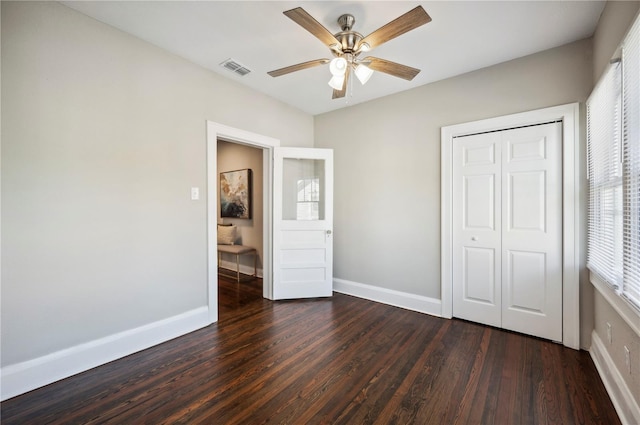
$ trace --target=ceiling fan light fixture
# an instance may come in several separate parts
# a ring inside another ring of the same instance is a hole
[[[347,61],[345,58],[341,57],[337,57],[333,59],[332,59],[330,63],[330,71],[331,73],[334,77],[339,76],[344,76],[345,73],[347,68]]]
[[[358,52],[368,52],[370,49],[371,51],[371,46],[367,43],[366,42],[362,42],[359,46],[358,48]]]
[[[338,24],[343,31],[333,34],[300,6],[282,13],[306,30],[329,48],[334,59],[318,59],[305,62],[267,72],[270,76],[275,77],[329,63],[330,70],[332,77],[328,84],[334,89],[332,99],[344,98],[348,88],[352,89],[353,83],[349,81],[352,70],[363,85],[368,81],[374,70],[383,73],[410,81],[418,74],[421,70],[380,58],[370,57],[361,60],[357,57],[363,52],[367,52],[399,36],[415,29],[431,21],[431,17],[426,12],[422,6],[417,6],[408,12],[391,21],[364,37],[359,33],[352,30],[355,20],[353,16],[349,14],[341,15],[338,19]]]
[[[364,64],[360,64],[355,67],[355,71],[354,72],[356,76],[362,85],[365,85],[372,75],[373,74],[373,70],[365,65]]]
[[[332,51],[338,53],[336,54],[341,54],[342,52],[342,45],[339,43],[334,43],[328,46]]]
[[[328,83],[333,89],[337,90],[341,90],[343,86],[345,77],[345,75],[334,75]]]

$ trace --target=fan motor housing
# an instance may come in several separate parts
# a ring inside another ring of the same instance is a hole
[[[364,37],[359,33],[351,30],[355,22],[354,16],[350,14],[344,14],[339,17],[337,21],[342,31],[334,34],[335,38],[341,43],[341,48],[343,53],[350,53],[356,55],[359,53],[360,43]]]
[[[354,31],[343,31],[334,35],[341,44],[341,48],[343,53],[351,53],[356,54],[359,48],[361,40],[364,38],[362,35]]]

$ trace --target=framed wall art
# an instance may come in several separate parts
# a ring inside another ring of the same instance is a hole
[[[252,183],[252,174],[251,169],[244,169],[242,170],[230,171],[220,173],[220,209],[222,218],[232,218],[251,219]]]

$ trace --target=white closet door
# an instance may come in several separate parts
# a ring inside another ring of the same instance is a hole
[[[502,280],[503,286],[502,309],[502,327],[508,329],[557,341],[562,341],[562,181],[561,165],[562,123],[552,123],[501,132],[503,137],[502,184]]]
[[[453,257],[453,316],[494,326],[501,326],[501,195],[501,139],[499,133],[489,133],[479,135],[456,138],[453,152],[454,174],[454,197],[453,208],[454,212]]]
[[[562,123],[554,123],[456,138],[453,151],[453,211],[453,316],[516,331],[557,341],[562,341],[562,177],[561,169]]]

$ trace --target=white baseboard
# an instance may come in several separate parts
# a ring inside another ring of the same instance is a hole
[[[233,261],[221,260],[218,265],[219,267],[234,273],[236,272],[236,263]],[[243,265],[245,264],[240,264],[240,273],[247,275],[252,276],[254,272],[253,266]],[[257,277],[262,278],[263,276],[263,270],[259,268],[257,270]]]
[[[631,391],[625,382],[620,372],[616,367],[613,361],[607,351],[603,342],[595,331],[592,332],[592,344],[589,351],[600,376],[611,399],[618,415],[622,423],[630,425],[635,424],[640,424],[640,408],[638,404],[635,400]]]
[[[72,347],[31,360],[1,368],[1,389],[0,400],[5,400],[123,357],[191,332],[209,325],[208,307],[201,307],[182,314]]]
[[[436,299],[379,287],[350,281],[333,278],[333,290],[337,292],[362,298],[410,310],[435,316],[441,317],[441,301]]]

